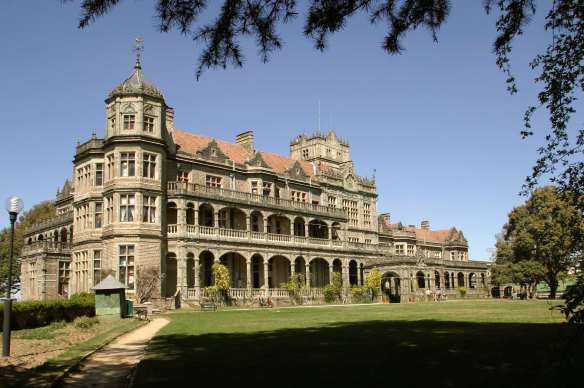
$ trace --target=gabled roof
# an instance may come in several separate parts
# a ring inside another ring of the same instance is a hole
[[[385,222],[386,227],[390,230],[402,230],[415,231],[416,239],[420,240],[424,240],[427,242],[437,242],[442,243],[450,241],[466,241],[461,231],[457,231],[455,227],[449,229],[439,230],[428,230],[411,226],[403,226],[401,222],[396,223],[392,224],[388,222]]]
[[[227,155],[232,160],[239,164],[244,164],[247,159],[252,159],[253,157],[243,146],[201,135],[187,133],[179,130],[173,130],[173,138],[179,150],[188,153],[194,154],[201,149],[207,146],[211,141],[215,140],[221,151]],[[262,151],[256,151],[261,153],[262,158],[272,167],[275,172],[279,173],[283,173],[297,161],[291,158]],[[312,164],[305,161],[298,161],[305,173],[314,179],[314,173]]]
[[[105,279],[91,289],[92,290],[110,290],[125,289],[130,288],[117,280],[111,275],[108,275]]]

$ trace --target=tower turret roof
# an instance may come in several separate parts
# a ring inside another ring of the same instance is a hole
[[[130,77],[116,86],[114,90],[110,92],[108,98],[115,96],[133,94],[144,94],[155,97],[164,98],[160,90],[144,76],[141,70],[141,65],[138,59],[134,67],[134,70]]]

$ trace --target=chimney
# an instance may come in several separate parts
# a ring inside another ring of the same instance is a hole
[[[254,153],[253,132],[253,131],[247,131],[236,136],[236,144],[241,145],[252,157]]]
[[[425,220],[427,221],[422,221],[421,224],[421,228],[428,231],[430,230],[430,226],[429,221]]]
[[[379,217],[382,221],[383,222],[387,224],[390,224],[390,213],[382,213],[384,214],[380,214]]]

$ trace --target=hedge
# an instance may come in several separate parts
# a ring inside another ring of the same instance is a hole
[[[95,316],[95,302],[94,295],[89,293],[73,294],[69,300],[30,301],[24,302],[12,302],[11,328],[14,330],[25,329],[45,326],[53,322],[65,320],[69,322],[80,316]],[[0,304],[0,321],[3,322],[4,314],[4,304]]]

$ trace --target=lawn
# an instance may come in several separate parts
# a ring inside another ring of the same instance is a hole
[[[412,386],[508,386],[561,386],[569,383],[576,364],[579,369],[584,360],[583,341],[574,342],[571,329],[564,324],[561,314],[549,310],[549,304],[542,301],[469,300],[432,303],[265,309],[259,310],[203,312],[196,311],[165,315],[172,321],[156,335],[138,369],[135,386],[194,386],[199,384],[245,386],[266,384],[284,386],[330,386],[335,384],[359,386],[405,384]]]

